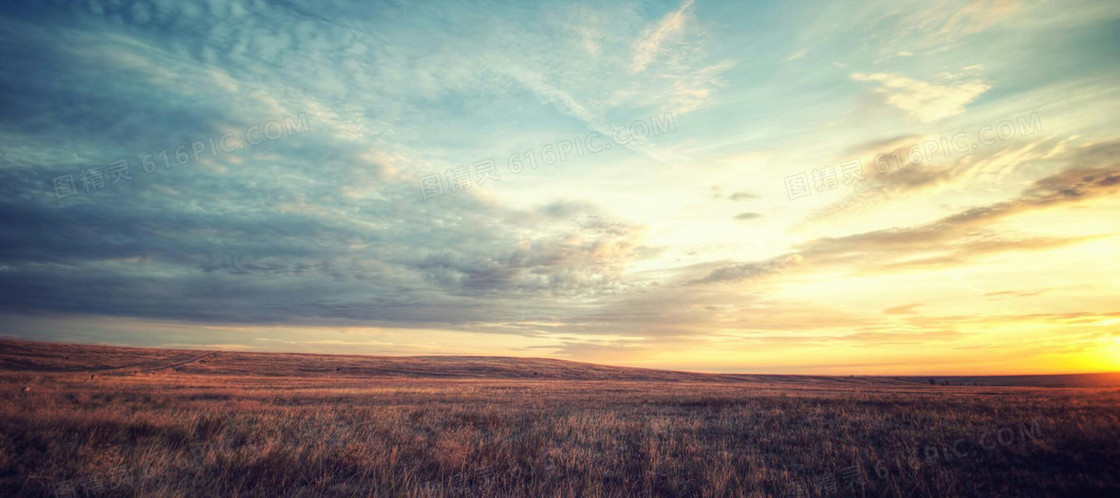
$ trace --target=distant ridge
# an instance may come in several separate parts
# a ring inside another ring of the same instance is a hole
[[[94,375],[130,375],[167,373],[291,377],[340,376],[358,378],[498,379],[651,381],[664,382],[722,382],[779,384],[808,387],[844,385],[850,387],[885,385],[943,388],[988,386],[1034,387],[1099,387],[1120,386],[1120,373],[1052,375],[978,376],[933,376],[934,385],[929,384],[930,377],[900,376],[834,376],[746,374],[714,374],[602,365],[555,359],[488,356],[385,356],[189,350],[57,343],[7,339],[0,339],[0,371],[51,373],[78,373]]]
[[[934,379],[935,384],[942,385],[947,382],[951,386],[966,385],[999,386],[1049,387],[1099,387],[1120,386],[1120,373],[1086,373],[1082,374],[1026,375],[982,376],[946,376],[924,377],[893,377],[911,382],[928,384],[930,378]]]

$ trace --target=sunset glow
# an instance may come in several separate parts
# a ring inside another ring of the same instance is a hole
[[[88,6],[3,8],[0,192],[0,332],[6,337],[64,342],[243,351],[547,357],[615,365],[711,372],[860,375],[977,375],[1120,371],[1120,7],[1115,1],[816,2],[778,10],[774,2],[667,2],[399,5],[327,2],[312,15],[286,3],[224,1],[201,4],[90,2]]]

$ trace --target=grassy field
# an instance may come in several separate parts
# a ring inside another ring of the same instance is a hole
[[[551,360],[447,357],[403,358],[153,350],[1,341],[0,352],[0,496],[902,496],[1120,496],[1120,379],[1116,375],[1034,379],[1038,384],[1088,387],[1030,387],[1026,378],[925,379],[900,378],[709,375],[607,367]]]

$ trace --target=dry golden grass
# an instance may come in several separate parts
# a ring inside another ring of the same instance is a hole
[[[1057,388],[942,386],[888,378],[717,376],[604,367],[547,360],[464,358],[400,359],[174,351],[58,345],[0,341],[0,400],[0,495],[154,496],[797,496],[798,490],[812,496],[1120,496],[1120,390],[1113,388]]]

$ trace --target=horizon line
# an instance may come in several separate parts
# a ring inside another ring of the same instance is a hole
[[[143,346],[115,343],[99,343],[42,339],[27,339],[0,334],[0,342],[21,342],[25,343],[134,349],[145,350],[192,351],[219,353],[237,353],[271,355],[291,355],[381,358],[475,358],[555,361],[624,369],[705,375],[776,377],[818,377],[841,378],[852,377],[875,378],[913,378],[926,377],[947,379],[958,378],[985,378],[1052,377],[1096,375],[1120,375],[1120,370],[1053,373],[1033,373],[967,374],[968,375],[931,373],[913,374],[866,374],[854,373],[832,374],[792,373],[763,373],[739,371],[706,371],[647,367],[538,356],[487,355],[451,353],[413,354],[391,354],[309,352],[287,351],[271,351],[255,349],[214,348],[208,344],[193,348],[188,345],[160,346]]]

